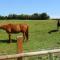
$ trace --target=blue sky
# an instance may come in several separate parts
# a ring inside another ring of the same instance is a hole
[[[27,14],[40,13],[47,12],[48,14],[49,15],[54,18],[59,18],[60,16],[60,0],[0,0],[0,15],[1,15],[5,16],[3,15],[14,14],[12,13],[17,14]]]

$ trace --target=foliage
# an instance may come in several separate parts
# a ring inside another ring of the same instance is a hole
[[[20,15],[14,14],[10,14],[7,16],[0,16],[0,20],[3,19],[1,20],[6,19],[14,19],[27,20],[45,20],[50,18],[47,13],[43,13],[39,14],[37,13],[35,13],[31,15],[21,14]]]
[[[50,19],[49,18],[49,17],[46,13],[42,13],[40,16],[42,20]]]

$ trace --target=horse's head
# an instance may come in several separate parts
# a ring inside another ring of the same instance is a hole
[[[0,25],[0,29],[2,29],[2,25]]]
[[[5,29],[6,27],[6,25],[0,25],[0,29]]]

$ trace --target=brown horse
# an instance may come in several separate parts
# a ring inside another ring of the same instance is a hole
[[[28,41],[28,25],[26,24],[4,24],[6,25],[1,25],[0,28],[1,29],[5,30],[8,34],[9,36],[9,42],[13,42],[11,40],[11,34],[13,33],[17,33],[22,32],[23,34],[23,40],[26,38]]]

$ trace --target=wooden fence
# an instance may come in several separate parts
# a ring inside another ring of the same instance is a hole
[[[18,44],[18,53],[17,54],[13,54],[13,55],[3,55],[3,56],[0,56],[0,60],[12,59],[12,58],[17,58],[17,60],[24,60],[22,59],[23,57],[29,57],[29,56],[45,55],[45,54],[48,54],[49,60],[53,60],[53,55],[54,53],[60,53],[60,49],[53,49],[53,50],[44,50],[44,51],[37,51],[37,52],[27,52],[27,53],[23,53],[23,49],[22,49],[22,40],[23,40],[21,36],[20,37],[18,37],[18,41],[17,42],[20,43]],[[21,43],[21,44],[20,44]]]
[[[59,53],[60,51],[60,49],[55,49],[53,50],[40,51],[34,52],[23,53],[11,55],[8,55],[0,56],[0,60],[5,59],[15,58],[22,57],[34,56],[47,54],[49,55],[49,59],[52,60],[52,58],[51,58],[54,52],[55,53]]]

